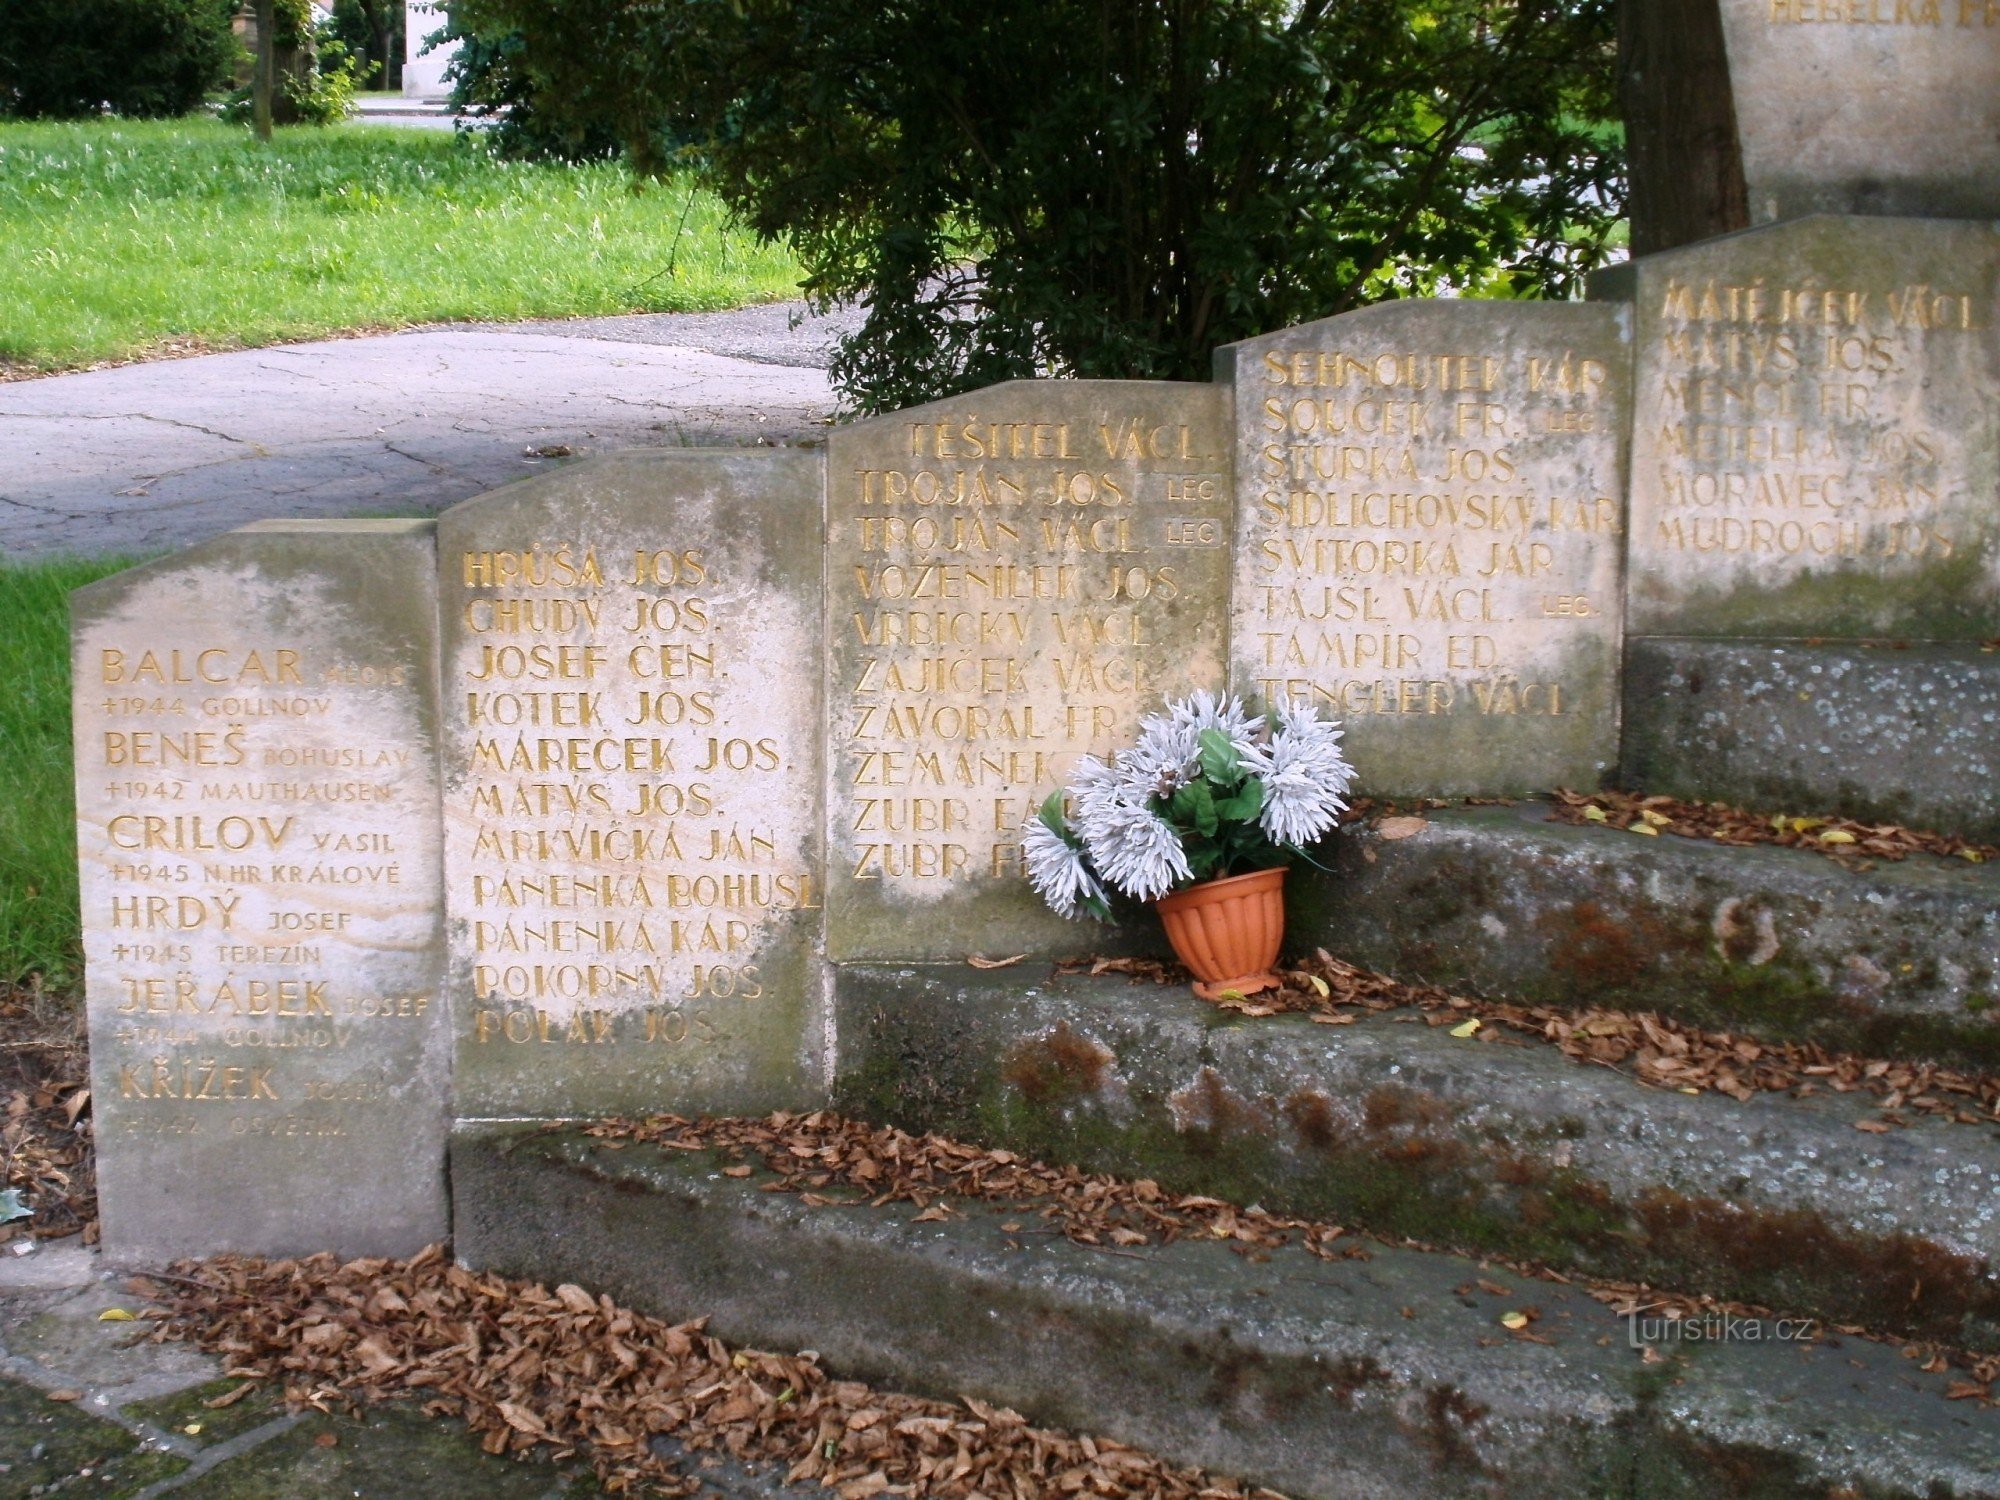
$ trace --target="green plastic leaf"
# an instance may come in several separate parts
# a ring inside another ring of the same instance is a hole
[[[1040,820],[1053,832],[1068,841],[1071,837],[1065,825],[1063,813],[1063,792],[1059,789],[1049,794],[1042,804],[1039,813]]]
[[[1200,733],[1200,766],[1203,776],[1210,781],[1232,787],[1241,777],[1239,758],[1235,748],[1227,736],[1217,729],[1209,728]]]
[[[1214,836],[1219,826],[1216,800],[1208,784],[1204,781],[1189,783],[1187,790],[1192,793],[1192,820],[1197,830],[1205,836]]]
[[[1218,815],[1224,820],[1237,823],[1249,823],[1255,820],[1261,812],[1264,801],[1265,791],[1264,782],[1253,777],[1246,780],[1238,792],[1217,804]]]

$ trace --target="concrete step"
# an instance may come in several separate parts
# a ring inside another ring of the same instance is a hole
[[[1299,871],[1290,895],[1290,945],[1308,951],[1317,946],[1372,969],[1469,993],[1556,1005],[1654,1009],[1703,1026],[1878,1056],[1926,1058],[2000,1070],[2000,866],[1920,855],[1857,872],[1811,852],[1775,847],[1731,847],[1668,835],[1645,839],[1620,830],[1556,823],[1541,803],[1432,812],[1422,832],[1390,842],[1367,824],[1334,839],[1329,872]]]
[[[1747,1100],[1658,1089],[1494,1027],[1462,1039],[1410,1009],[1333,1027],[1299,1016],[1243,1018],[1199,1002],[1183,987],[1061,975],[1025,965],[995,972],[952,966],[842,968],[837,975],[838,1108],[854,1117],[1011,1148],[1028,1155],[1435,1244],[1667,1286],[1992,1348],[2000,1337],[2000,1128],[1929,1119],[1878,1135],[1853,1128],[1880,1114],[1871,1095],[1757,1093]]]
[[[2000,838],[2000,649],[1971,643],[1758,642],[1636,637],[1628,640],[1624,680],[1621,779],[1627,787],[1689,799],[1907,824],[1980,840]]]
[[[1849,1337],[1816,1344],[1777,1342],[1768,1323],[1755,1340],[1632,1346],[1647,1335],[1577,1288],[1531,1280],[1452,1256],[1375,1246],[1366,1259],[1319,1260],[1297,1245],[1242,1256],[1216,1240],[1098,1250],[1050,1233],[1024,1234],[1004,1207],[961,1202],[944,1221],[914,1222],[911,1206],[820,1205],[723,1175],[721,1158],[518,1127],[462,1128],[451,1150],[458,1255],[469,1266],[552,1283],[569,1280],[672,1320],[705,1314],[718,1337],[771,1349],[813,1348],[836,1373],[922,1393],[1001,1402],[1037,1421],[1108,1436],[1310,1500],[1464,1496],[1825,1496],[1842,1486],[1872,1496],[2000,1496],[2000,1415],[1944,1396],[1948,1376],[1926,1374],[1892,1347]],[[1535,1321],[1514,1335],[1501,1316],[1532,1309]]]

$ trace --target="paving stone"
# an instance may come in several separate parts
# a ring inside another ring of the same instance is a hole
[[[1620,782],[1645,792],[1813,815],[1841,814],[1951,833],[1982,841],[2000,840],[2000,804],[1992,795],[2000,780],[2000,652],[1978,645],[1807,643],[1763,644],[1654,637],[1627,642]]]
[[[1723,1493],[1821,1497],[1841,1483],[1887,1497],[2000,1494],[2000,1418],[1942,1399],[1945,1376],[1926,1376],[1892,1348],[1856,1340],[1818,1348],[1683,1343],[1647,1362],[1622,1319],[1573,1287],[1523,1280],[1471,1260],[1383,1246],[1364,1259],[1321,1263],[1294,1246],[1249,1259],[1212,1240],[1108,1253],[1052,1236],[1010,1235],[1006,1210],[971,1204],[946,1222],[912,1223],[909,1206],[810,1205],[720,1174],[720,1160],[640,1146],[614,1152],[575,1134],[488,1131],[454,1137],[453,1176],[461,1255],[469,1266],[550,1282],[570,1279],[668,1319],[707,1313],[715,1335],[772,1349],[816,1348],[834,1371],[921,1393],[1002,1401],[1038,1421],[1104,1434],[1314,1500],[1453,1494],[1672,1497]],[[1510,1337],[1499,1320],[1504,1310],[1533,1305],[1540,1343]]]
[[[219,1371],[213,1359],[188,1345],[142,1342],[134,1339],[145,1327],[128,1321],[100,1321],[99,1314],[113,1308],[137,1313],[143,1302],[107,1276],[72,1292],[30,1299],[10,1298],[0,1305],[0,1350],[58,1388],[75,1387],[86,1391],[83,1407],[104,1416],[132,1405],[168,1397],[213,1380]]]
[[[850,966],[836,973],[842,1063],[834,1097],[843,1112],[921,1133],[929,1132],[1374,1231],[1815,1312],[1840,1323],[1916,1320],[1937,1336],[2000,1344],[2000,1178],[2000,1132],[1931,1120],[1881,1136],[1855,1132],[1879,1102],[1870,1096],[1758,1094],[1746,1101],[1658,1089],[1491,1026],[1462,1039],[1409,1010],[1336,1027],[1293,1016],[1242,1019],[1195,1000],[1185,987],[957,966]],[[1929,1274],[1905,1268],[1929,1256]],[[1930,1248],[1899,1248],[1904,1235]]]
[[[190,1500],[288,1500],[308,1496],[352,1496],[364,1500],[398,1500],[418,1494],[432,1500],[543,1500],[567,1491],[553,1464],[514,1461],[485,1454],[474,1437],[458,1424],[430,1419],[410,1407],[386,1406],[370,1409],[360,1420],[310,1415],[281,1436],[213,1468],[173,1492]]]
[[[286,1416],[282,1393],[268,1384],[255,1385],[249,1393],[220,1408],[210,1408],[206,1403],[235,1393],[245,1382],[225,1376],[155,1400],[132,1403],[123,1409],[126,1416],[187,1440],[196,1450],[205,1450],[234,1441]]]
[[[0,1497],[16,1500],[31,1496],[87,1495],[108,1500],[126,1500],[151,1485],[174,1476],[187,1467],[187,1458],[146,1448],[126,1429],[81,1411],[75,1404],[50,1400],[46,1391],[0,1375]]]

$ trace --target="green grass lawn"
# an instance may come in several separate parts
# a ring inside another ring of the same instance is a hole
[[[786,252],[729,227],[718,200],[683,183],[654,184],[636,193],[621,166],[507,163],[448,133],[354,125],[283,130],[269,147],[259,146],[247,131],[206,121],[0,124],[0,363],[51,370],[138,355],[165,344],[252,345],[337,331],[441,320],[488,320],[719,308],[796,295],[800,270]]]
[[[80,930],[71,737],[68,591],[129,566],[132,559],[94,559],[0,566],[0,683],[0,765],[7,767],[8,787],[0,802],[0,984],[24,982],[38,972],[52,989],[69,989],[80,979]]]

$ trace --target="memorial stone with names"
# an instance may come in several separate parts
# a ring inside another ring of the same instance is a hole
[[[451,1068],[442,975],[436,757],[436,606],[430,522],[265,522],[82,589],[73,598],[78,832],[99,1185],[106,1248],[119,1258],[156,1260],[221,1251],[408,1255],[448,1233],[443,1154],[451,1107]]]
[[[829,441],[827,495],[829,704],[829,953],[836,958],[947,958],[978,951],[1049,951],[1074,945],[1075,931],[1048,912],[1021,876],[1019,831],[1082,753],[1106,754],[1128,743],[1140,716],[1169,696],[1224,684],[1231,517],[1226,392],[1212,386],[1138,382],[1015,382],[838,429]]]
[[[1606,281],[1634,298],[1637,354],[1627,631],[1636,636],[1988,639],[2000,606],[2000,350],[1994,315],[2000,288],[2000,228],[1990,224],[1817,216],[1646,257]]]
[[[1237,530],[1232,648],[1235,688],[1260,706],[1298,699],[1339,720],[1372,796],[1511,795],[1597,782],[1616,759],[1625,417],[1629,399],[1627,319],[1602,307],[1439,301],[1392,303],[1249,340],[1219,352],[1219,371],[1235,385]]]
[[[1719,0],[1750,223],[1763,224],[1820,212],[1974,218],[2000,217],[2000,0]]]
[[[452,509],[439,522],[443,639],[445,871],[460,1117],[485,1118],[659,1110],[752,1111],[793,1103],[816,1088],[823,1064],[825,988],[817,954],[822,882],[820,797],[821,459],[814,453],[746,450],[626,455],[514,486]]]

